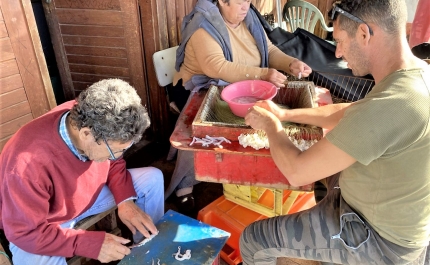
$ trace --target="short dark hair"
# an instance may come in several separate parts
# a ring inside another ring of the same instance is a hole
[[[406,5],[404,0],[342,0],[338,1],[335,1],[333,5],[336,5],[347,12],[359,18],[367,23],[372,23],[376,24],[386,32],[390,34],[398,34],[400,31],[405,29],[406,22],[407,18]],[[339,27],[347,32],[349,36],[354,36],[360,23],[350,19],[346,16],[335,14],[334,20],[339,20]],[[329,12],[329,17],[332,17],[333,9]]]
[[[89,127],[97,143],[103,137],[107,140],[118,141],[122,143],[131,141],[138,142],[142,136],[143,132],[150,126],[150,120],[148,114],[144,106],[141,105],[141,100],[135,89],[126,82],[119,79],[105,79],[95,83],[80,93],[76,100],[76,103],[69,113],[72,121],[72,125],[80,129],[84,127]]]

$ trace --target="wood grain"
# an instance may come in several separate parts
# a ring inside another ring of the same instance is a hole
[[[86,0],[55,0],[55,4],[56,8],[66,8],[87,9],[108,10],[120,10],[120,7],[119,0],[94,0],[90,1]]]
[[[166,100],[160,97],[160,89],[157,82],[152,57],[153,53],[155,52],[169,47],[168,38],[168,33],[166,20],[165,5],[166,1],[159,1],[153,0],[147,1],[139,0],[141,21],[143,40],[145,64],[146,68],[146,78],[148,86],[148,92],[151,99],[151,104],[148,110],[151,117],[157,117],[151,125],[154,132],[163,137],[167,134],[165,130],[165,125],[167,121],[167,108],[164,107]],[[154,21],[149,20],[148,18],[155,18]]]
[[[124,77],[128,77],[130,76],[128,68],[113,67],[109,67],[93,65],[73,64],[69,64],[70,69],[71,73],[82,73],[91,74],[104,75],[113,76]]]
[[[4,93],[23,87],[23,83],[20,75],[18,74],[13,74],[15,75],[8,76],[0,79],[0,89],[1,87],[0,94],[3,93]],[[0,71],[1,73],[1,69]]]
[[[63,39],[65,45],[84,46],[106,47],[119,47],[124,48],[125,46],[125,42],[124,38],[101,37],[77,36],[65,35],[64,34]]]
[[[93,84],[89,82],[80,82],[74,81],[73,83],[75,91],[82,91],[86,89],[87,88]]]
[[[128,55],[127,59],[129,64],[128,71],[130,79],[130,83],[136,90],[139,96],[141,97],[143,105],[149,105],[149,99],[147,85],[145,78],[146,66],[143,60],[142,48],[143,50],[142,38],[140,30],[140,25],[137,1],[121,1],[122,21],[124,28],[126,49]],[[124,77],[128,75],[120,75]]]
[[[21,102],[3,109],[0,109],[0,123],[4,123],[18,118],[25,115],[30,114],[31,114],[31,109],[29,104],[28,101],[24,101],[22,102]]]
[[[27,114],[27,115],[22,116],[9,122],[4,123],[0,124],[0,139],[7,138],[5,137],[9,137],[13,134],[20,128],[24,125],[32,120],[33,120],[33,116],[31,114]]]
[[[81,64],[94,65],[107,66],[120,67],[124,67],[124,68],[128,67],[128,62],[126,58],[106,57],[94,56],[72,55],[67,55],[67,58],[70,64]]]
[[[2,78],[10,76],[19,73],[19,71],[17,63],[15,59],[11,59],[13,60],[3,61],[5,62],[0,62],[0,78]]]
[[[8,34],[4,21],[0,21],[0,38],[3,38],[8,37]]]
[[[0,62],[5,61],[16,58],[9,38],[3,38],[1,39],[0,40],[0,55],[1,53]]]
[[[58,18],[58,22],[61,24],[89,25],[96,25],[100,26],[104,25],[109,26],[114,26],[121,25],[121,12],[115,11],[98,10],[76,9],[57,9],[56,14]]]
[[[22,0],[16,1],[0,0],[3,16],[15,56],[20,75],[25,89],[25,93],[31,107],[33,117],[37,117],[44,114],[56,105],[55,99],[40,41],[32,7],[30,2]]]
[[[119,26],[98,26],[90,25],[92,26],[80,25],[60,25],[60,28],[61,34],[68,35],[88,36],[92,36],[97,37],[95,36],[108,37],[124,37],[124,31],[123,27]]]
[[[93,83],[99,81],[103,79],[110,78],[114,78],[113,76],[101,75],[90,74],[84,73],[71,73],[73,80],[80,82],[84,82]],[[126,82],[130,82],[130,79],[127,77],[120,77],[120,79],[126,81]]]
[[[76,55],[84,55],[99,56],[112,57],[127,58],[127,53],[126,49],[122,48],[100,47],[88,47],[65,45],[64,47],[67,55],[73,54]]]
[[[0,95],[0,109],[3,109],[12,106],[12,105],[26,101],[27,101],[27,97],[24,88],[20,88],[7,93],[5,93]]]

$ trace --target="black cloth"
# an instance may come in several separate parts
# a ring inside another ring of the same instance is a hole
[[[167,87],[166,85],[166,89],[169,99],[170,102],[175,102],[176,105],[181,112],[187,101],[190,94],[190,91],[185,89],[182,83],[182,79],[180,79],[174,87],[171,83]]]

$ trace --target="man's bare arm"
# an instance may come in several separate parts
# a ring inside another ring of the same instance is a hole
[[[339,104],[331,104],[315,108],[310,108],[294,109],[288,110],[284,112],[284,117],[281,118],[281,120],[285,120],[297,123],[308,124],[317,126],[323,128],[327,129],[331,129],[335,127],[343,116],[345,111],[352,103],[341,103]]]
[[[246,123],[255,129],[264,130],[269,140],[271,156],[279,169],[293,186],[300,186],[309,184],[332,175],[346,168],[357,161],[348,154],[334,145],[325,138],[319,141],[306,151],[300,151],[289,139],[284,131],[281,123],[274,114],[258,106],[253,106],[245,117]]]
[[[345,111],[352,103],[331,104],[315,108],[287,109],[283,109],[279,108],[276,104],[271,101],[259,101],[254,105],[263,108],[271,112],[281,121],[289,121],[297,123],[308,124],[317,126],[323,128],[327,129],[331,129],[337,125],[340,120],[343,116]]]

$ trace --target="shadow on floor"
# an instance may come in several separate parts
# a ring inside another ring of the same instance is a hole
[[[175,167],[175,158],[171,161],[166,160],[167,155],[170,145],[156,143],[151,146],[147,146],[135,152],[130,155],[126,156],[127,168],[131,168],[147,166],[152,166],[158,168],[163,172],[165,190],[169,184],[171,177]],[[170,209],[184,214],[193,218],[197,218],[198,212],[210,203],[223,195],[222,183],[215,183],[203,182],[194,186],[193,195],[195,199],[195,209],[189,213],[182,212],[175,204],[175,196],[174,194],[167,199],[165,203],[165,211]]]

